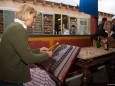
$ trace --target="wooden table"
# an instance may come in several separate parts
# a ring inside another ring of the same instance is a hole
[[[90,77],[89,79],[90,76],[90,71],[91,73],[90,68],[91,67],[92,67],[101,63],[103,63],[107,61],[112,60],[114,57],[115,59],[115,49],[113,48],[109,48],[109,50],[104,50],[104,48],[103,47],[99,48],[93,47],[84,47],[86,48],[81,48],[81,50],[79,54],[78,59],[76,63],[76,64],[82,68],[82,70],[83,74],[81,78],[81,85],[84,86],[89,86],[90,81],[89,83]]]

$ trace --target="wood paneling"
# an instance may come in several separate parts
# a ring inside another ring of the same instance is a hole
[[[90,36],[65,36],[63,37],[29,37],[28,42],[29,40],[30,47],[35,48],[44,47],[42,46],[50,47],[54,45],[55,43],[59,42],[60,44],[64,44],[73,45],[81,47],[91,46],[91,41]]]

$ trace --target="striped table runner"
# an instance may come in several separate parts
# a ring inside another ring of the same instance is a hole
[[[30,82],[24,83],[24,86],[56,86],[55,82],[52,80],[46,72],[45,70],[41,69],[37,66],[33,64],[31,65],[30,66],[31,80]]]

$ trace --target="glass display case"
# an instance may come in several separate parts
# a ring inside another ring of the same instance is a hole
[[[3,10],[0,10],[0,32],[3,32],[4,25],[3,24]]]
[[[42,32],[42,13],[39,13],[36,17],[36,21],[37,22],[33,23],[32,30],[33,28],[33,33],[41,34]]]
[[[37,34],[42,34],[43,33],[42,30],[42,13],[39,13],[36,17],[36,19],[34,23],[33,22],[32,26],[28,27],[28,33]]]
[[[42,35],[40,34],[45,35],[64,35],[64,31],[65,29],[70,30],[71,26],[74,25],[75,25],[76,29],[75,32],[77,33],[74,35],[90,35],[90,18],[80,18],[72,17],[67,15],[57,14],[48,14],[40,13],[36,16],[36,20],[32,25],[32,26],[28,28],[28,33],[33,34]],[[4,27],[5,29],[12,21],[13,23],[14,17],[14,11],[0,10],[0,32],[3,32],[4,31]],[[58,30],[60,31],[56,32],[58,28]],[[68,33],[67,35],[69,35]]]
[[[44,34],[53,34],[53,25],[54,27],[53,15],[47,14],[43,14],[43,26]]]

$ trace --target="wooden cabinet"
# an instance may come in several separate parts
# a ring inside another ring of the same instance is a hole
[[[4,27],[3,23],[4,25],[3,20],[3,10],[0,10],[0,32],[3,32],[4,29],[2,28],[4,28],[3,25]]]
[[[43,33],[42,28],[42,13],[39,13],[36,17],[36,19],[34,23],[33,22],[32,26],[28,27],[28,31],[27,29],[28,33],[37,34],[42,34]]]
[[[32,25],[32,26],[28,28],[28,32],[30,33],[37,34],[51,34],[52,36],[53,32],[53,25],[54,27],[53,23],[54,25],[53,17],[55,16],[48,14],[39,13],[36,18],[36,20]]]
[[[43,22],[44,20],[43,25],[44,23],[43,27],[44,25],[44,34],[53,34],[53,15],[49,15],[45,14],[43,16]]]
[[[36,20],[34,24],[33,22],[33,27],[34,25],[33,29],[33,33],[41,34],[42,32],[42,13],[40,13],[36,16]]]

